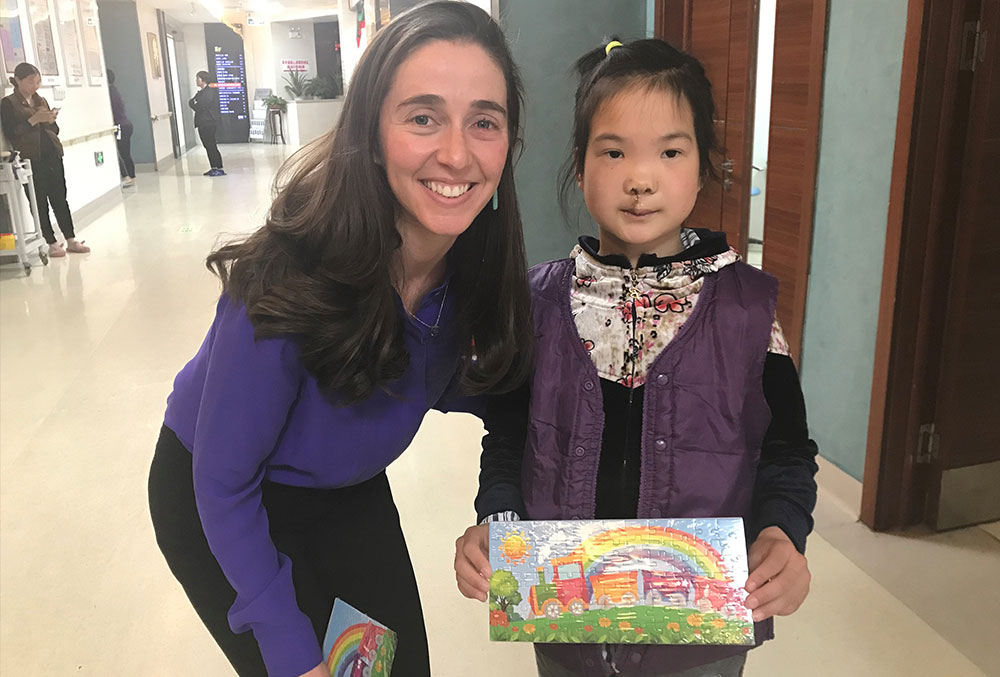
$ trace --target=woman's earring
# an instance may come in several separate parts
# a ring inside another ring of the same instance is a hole
[[[495,189],[492,199],[492,208],[495,212],[498,208],[499,204],[498,189]]]

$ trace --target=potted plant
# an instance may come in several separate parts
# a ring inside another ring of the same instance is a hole
[[[282,97],[274,95],[269,95],[263,100],[268,110],[276,110],[285,111],[287,107],[287,101]]]
[[[310,80],[306,92],[310,96],[321,99],[331,99],[336,97],[340,93],[334,80],[328,76],[320,76]]]
[[[305,72],[299,71],[286,71],[287,76],[282,79],[288,84],[285,87],[286,92],[296,100],[304,98],[307,94],[307,89],[309,85],[310,81]]]

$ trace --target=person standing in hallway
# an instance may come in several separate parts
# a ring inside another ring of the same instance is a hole
[[[600,238],[583,237],[568,258],[540,264],[529,271],[536,342],[532,378],[514,393],[488,398],[477,508],[480,524],[470,527],[456,544],[455,569],[460,593],[486,602],[490,586],[488,521],[743,517],[749,547],[745,615],[753,618],[757,645],[774,637],[772,617],[794,613],[807,595],[811,578],[804,553],[816,502],[817,445],[809,437],[805,405],[798,375],[776,316],[778,285],[773,277],[744,263],[722,233],[686,226],[704,182],[716,178],[710,161],[716,149],[712,87],[700,62],[659,39],[623,44],[615,39],[579,58],[571,157],[563,177],[562,208],[569,215],[569,191],[579,187]],[[735,677],[742,675],[748,647],[536,643],[538,676]]]
[[[131,139],[134,128],[127,115],[124,102],[115,84],[115,73],[109,68],[107,74],[109,86],[109,92],[114,124],[119,127],[119,134],[117,140],[117,144],[120,172],[123,187],[130,187],[134,185],[135,175],[135,168],[131,153]]]
[[[210,169],[203,175],[212,177],[225,175],[223,168],[223,161],[218,147],[216,138],[218,125],[221,120],[219,97],[217,88],[211,86],[212,82],[210,74],[206,71],[199,71],[196,76],[196,83],[199,90],[189,102],[189,106],[195,111],[194,124],[198,130],[200,138],[206,150],[210,164]]]
[[[399,634],[393,677],[429,677],[427,638],[417,585],[385,469],[406,450],[428,410],[481,412],[477,394],[515,389],[530,369],[531,326],[524,246],[513,175],[513,158],[521,143],[521,80],[500,28],[484,11],[466,2],[427,3],[397,16],[377,34],[359,61],[335,129],[294,156],[275,179],[278,192],[262,230],[213,252],[207,262],[224,284],[214,320],[198,353],[176,377],[150,470],[149,501],[158,546],[201,618],[240,676],[327,677],[320,643],[337,596]]]
[[[36,93],[42,83],[39,70],[33,64],[21,63],[14,69],[14,75],[9,79],[15,90],[0,101],[0,125],[9,143],[23,157],[31,161],[33,182],[37,202],[39,223],[44,237],[49,246],[49,257],[63,257],[68,253],[89,253],[91,248],[76,239],[72,215],[68,203],[62,145],[58,137],[59,127],[56,121],[60,109],[52,109],[44,98]],[[66,247],[58,243],[49,216],[50,204],[66,241]]]

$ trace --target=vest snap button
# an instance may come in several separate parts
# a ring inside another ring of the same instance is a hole
[[[633,653],[631,657],[631,661],[634,663],[640,663],[642,659],[642,656],[638,653]]]
[[[594,385],[593,382],[588,380],[584,384],[584,389],[588,391],[592,391],[594,389]]]
[[[591,658],[587,658],[585,661],[585,665],[589,668],[594,666],[594,660]]]
[[[577,447],[575,448],[574,452],[577,457],[581,457],[585,455],[586,451],[583,447]]]
[[[665,374],[659,374],[656,380],[658,385],[665,385],[669,383],[670,379],[669,375]]]
[[[654,508],[650,510],[650,513],[651,517],[657,518],[661,517],[661,512],[658,508]]]
[[[663,439],[657,439],[655,442],[655,446],[657,450],[664,450],[666,447],[666,441]]]

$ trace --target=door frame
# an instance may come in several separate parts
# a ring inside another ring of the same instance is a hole
[[[160,8],[156,12],[161,56],[160,60],[170,115],[170,121],[172,141],[172,154],[175,159],[179,159],[183,151],[180,141],[180,135],[178,129],[180,111],[176,110],[174,94],[172,66],[168,57],[166,14]]]
[[[862,494],[861,521],[875,530],[898,529],[922,522],[926,518],[932,473],[930,455],[918,460],[918,451],[933,438],[919,429],[928,416],[926,403],[933,394],[941,364],[937,352],[944,331],[929,319],[927,303],[940,284],[942,256],[949,267],[951,258],[949,215],[957,217],[957,197],[946,194],[947,180],[960,164],[965,141],[953,139],[962,42],[965,4],[940,0],[909,0],[887,227]]]

